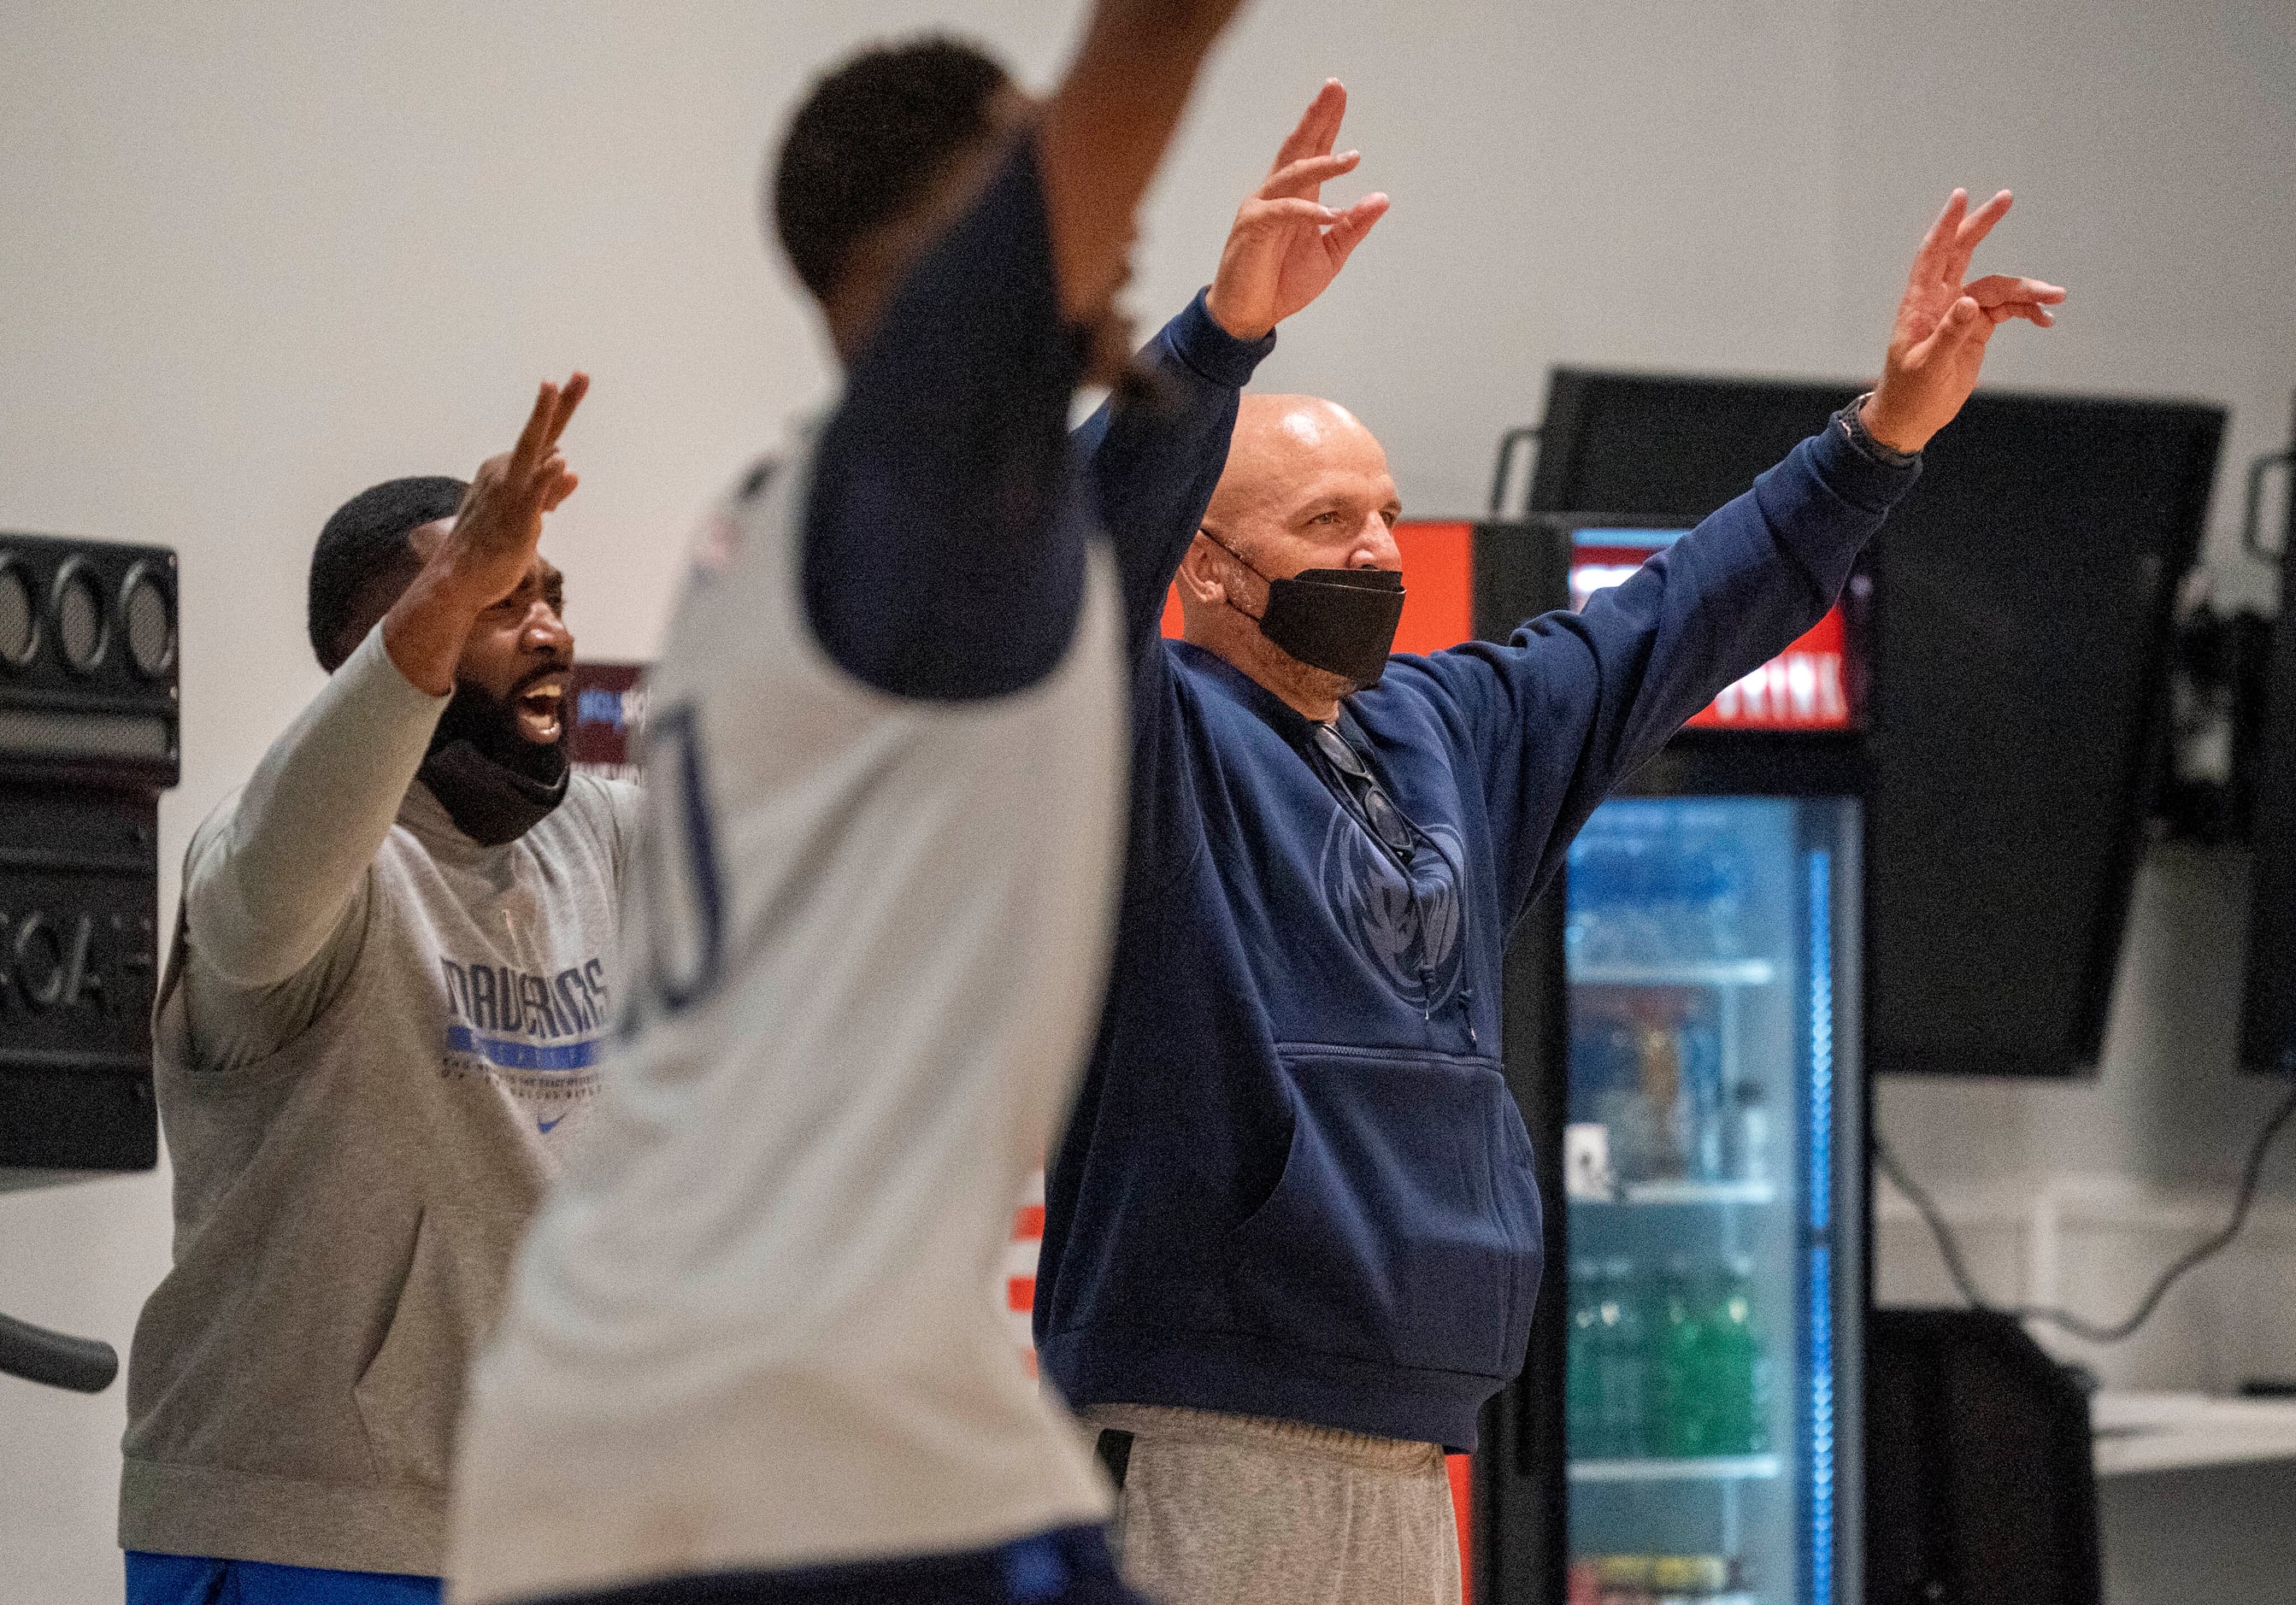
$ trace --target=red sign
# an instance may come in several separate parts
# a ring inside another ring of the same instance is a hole
[[[1779,731],[1838,730],[1853,725],[1845,675],[1846,631],[1838,604],[1783,653],[1722,691],[1715,701],[1688,722],[1692,727]],[[1613,545],[1584,541],[1574,547],[1570,584],[1573,610],[1580,609],[1596,593],[1626,581],[1664,540]]]

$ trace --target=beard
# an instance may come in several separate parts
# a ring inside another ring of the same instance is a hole
[[[561,716],[557,740],[542,743],[527,739],[519,727],[514,702],[496,698],[481,687],[458,680],[455,693],[441,716],[418,775],[459,830],[484,846],[497,847],[514,841],[564,800],[570,781],[569,753],[571,722]],[[553,667],[526,676],[513,692],[546,673],[563,672]]]
[[[566,673],[562,666],[551,665],[524,676],[514,687],[510,700],[497,698],[481,685],[458,678],[451,699],[434,732],[428,750],[433,756],[457,741],[466,741],[482,757],[525,778],[546,785],[554,785],[566,774],[572,721],[562,715],[556,741],[537,743],[521,733],[515,699],[527,686],[548,675]]]

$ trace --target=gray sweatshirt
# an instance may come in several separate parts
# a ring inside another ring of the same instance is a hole
[[[175,1173],[173,1267],[143,1309],[131,1351],[120,1527],[122,1547],[340,1569],[435,1574],[442,1565],[445,1481],[466,1363],[494,1322],[517,1236],[584,1121],[611,1010],[616,893],[636,827],[636,788],[577,774],[562,806],[514,843],[485,848],[461,833],[415,774],[445,700],[420,692],[390,662],[377,629],[269,750],[246,786],[201,823],[186,855],[181,915],[154,1017],[157,1097]]]

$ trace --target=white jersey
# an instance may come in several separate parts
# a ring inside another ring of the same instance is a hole
[[[474,1371],[462,1442],[449,1573],[458,1601],[515,1599],[671,1575],[967,1551],[1106,1516],[1107,1496],[1078,1431],[1022,1367],[996,1296],[1013,1207],[1057,1127],[1090,1044],[1110,945],[1125,786],[1120,621],[1113,561],[1092,541],[1080,618],[1052,673],[1017,693],[970,702],[899,699],[852,679],[818,643],[800,591],[800,528],[815,443],[718,519],[649,685],[645,823],[622,937],[636,1026],[611,1059],[592,1145],[536,1222],[496,1344]]]

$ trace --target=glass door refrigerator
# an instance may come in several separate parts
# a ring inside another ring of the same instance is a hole
[[[1864,1086],[1857,1059],[1861,774],[1853,622],[1838,609],[1787,652],[1729,689],[1591,819],[1570,849],[1566,872],[1519,926],[1508,961],[1505,1048],[1508,1076],[1533,1135],[1546,1212],[1546,1271],[1525,1372],[1485,1413],[1468,1503],[1470,1596],[1482,1605],[1838,1605],[1860,1599],[1860,1316],[1866,1302]],[[1500,639],[1520,620],[1556,605],[1579,606],[1682,531],[1546,514],[1523,524],[1427,528],[1448,553],[1464,547],[1474,633]],[[1420,585],[1422,545],[1406,526],[1406,569]]]
[[[1858,1171],[1852,1034],[1842,1031],[1845,958],[1855,933],[1857,803],[1850,798],[1688,793],[1616,798],[1599,809],[1570,851],[1562,940],[1565,1005],[1562,1288],[1566,1596],[1574,1605],[1697,1600],[1718,1605],[1790,1605],[1854,1597],[1841,1574],[1856,1503],[1841,1497],[1847,1445],[1841,1404],[1853,1396],[1859,1285],[1842,1173]]]

